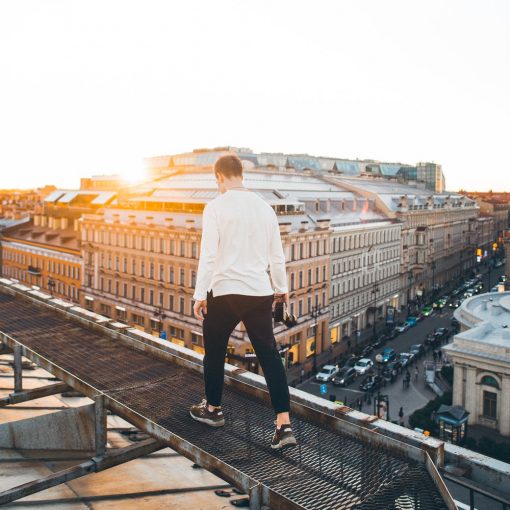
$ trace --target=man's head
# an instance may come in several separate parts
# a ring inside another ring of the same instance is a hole
[[[226,155],[219,158],[214,165],[214,171],[217,183],[219,188],[222,193],[232,186],[241,186],[243,178],[243,169],[241,161],[236,155]]]

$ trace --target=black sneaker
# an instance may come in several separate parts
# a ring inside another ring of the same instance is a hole
[[[206,399],[203,399],[201,403],[196,405],[191,406],[190,410],[190,414],[192,418],[198,421],[214,427],[219,427],[224,425],[225,421],[223,413],[221,408],[212,410],[212,412],[208,410],[208,405]]]
[[[291,446],[296,446],[297,442],[291,428],[291,424],[283,424],[280,428],[276,428],[273,438],[271,442],[271,448],[276,449],[280,449],[284,447]]]

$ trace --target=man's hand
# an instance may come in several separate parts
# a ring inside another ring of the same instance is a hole
[[[272,307],[273,311],[274,311],[276,303],[280,302],[284,302],[286,304],[287,310],[289,307],[289,294],[287,293],[283,294],[279,294],[275,293],[274,298],[275,296]]]
[[[195,301],[193,308],[193,311],[196,318],[200,320],[204,320],[205,316],[207,313],[207,300],[203,300],[199,301]]]

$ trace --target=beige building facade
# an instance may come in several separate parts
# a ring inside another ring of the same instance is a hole
[[[508,327],[510,320],[510,292],[501,292],[475,296],[464,301],[454,314],[461,324],[461,332],[455,336],[453,343],[442,348],[454,364],[453,405],[460,405],[470,413],[468,424],[477,425],[491,429],[504,436],[510,436],[510,334]]]

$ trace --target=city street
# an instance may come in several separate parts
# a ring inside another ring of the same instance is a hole
[[[388,395],[390,420],[398,420],[399,407],[403,407],[404,419],[407,426],[407,417],[436,396],[430,388],[424,383],[424,362],[433,360],[432,348],[428,348],[426,354],[418,361],[419,377],[415,381],[415,365],[410,366],[411,380],[409,388],[403,388],[403,379],[405,371],[398,375],[395,382],[386,384],[380,391],[382,395]],[[430,316],[423,319],[411,328],[372,352],[370,356],[371,360],[386,347],[392,347],[397,353],[408,352],[411,345],[419,343],[423,344],[428,333],[432,333],[435,328],[444,327],[451,329],[450,321],[453,315],[453,309],[446,306],[441,313],[436,311]],[[322,383],[315,381],[314,376],[296,386],[302,390],[329,400],[331,394],[335,396],[335,400],[343,402],[352,407],[356,407],[356,402],[359,397],[363,400],[362,411],[372,414],[374,412],[373,399],[367,402],[365,393],[358,388],[364,377],[359,377],[345,387],[334,386],[331,382],[327,384],[327,393],[321,395],[320,388]],[[490,281],[491,287],[495,285],[504,268],[492,268],[490,275]],[[484,284],[484,291],[488,290],[489,276],[484,269],[482,280]],[[449,342],[454,339],[450,337]]]

